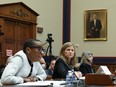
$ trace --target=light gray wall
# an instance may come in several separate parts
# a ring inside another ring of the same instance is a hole
[[[71,0],[71,7],[72,5],[71,10],[72,10],[71,15],[71,41],[75,43],[76,44],[77,42],[80,46],[77,49],[77,55],[79,55],[80,56],[83,51],[87,50],[92,51],[95,56],[116,56],[116,39],[115,41],[116,33],[116,21],[115,23],[116,17],[116,10],[115,12],[116,1],[114,0]],[[107,34],[108,40],[106,41],[89,41],[85,42],[84,39],[84,11],[87,10],[94,10],[97,9],[105,9],[109,10],[106,12],[108,13],[107,18]]]
[[[78,46],[80,47],[76,48],[77,52],[77,56],[81,56],[82,52],[86,50],[92,51],[95,56],[116,56],[116,39],[115,41],[116,33],[115,35],[116,28],[115,30],[116,25],[115,21],[116,17],[116,13],[115,8],[116,4],[116,0],[71,0],[71,40],[75,45],[78,44],[80,45]],[[61,47],[62,43],[62,24],[63,6],[62,8],[63,1],[61,0],[0,0],[0,4],[5,3],[18,2],[22,1],[23,2],[28,6],[41,15],[37,18],[38,27],[43,27],[43,32],[42,34],[38,34],[37,32],[37,38],[39,38],[44,44],[46,41],[48,32],[53,34],[52,36],[54,40],[52,47],[53,49],[53,53],[54,55],[58,55],[60,47]],[[108,40],[106,41],[91,41],[85,42],[84,39],[84,11],[87,10],[92,10],[95,9],[106,9],[108,10],[107,25],[107,32]],[[48,45],[48,42],[45,46],[46,49]]]
[[[54,41],[53,43],[52,41],[52,47],[53,55],[58,55],[60,47],[61,47],[62,43],[62,20],[63,22],[62,18],[63,10],[62,12],[63,7],[62,3],[64,2],[61,0],[0,0],[0,4],[10,3],[15,2],[22,2],[38,13],[41,15],[39,17],[38,15],[37,22],[38,23],[37,27],[43,27],[43,33],[37,33],[37,38],[41,40],[44,43],[46,43],[47,36],[48,33],[52,33],[52,37]],[[49,45],[49,43],[48,43],[46,44],[45,45],[44,47],[46,50]],[[48,52],[49,54],[49,51]]]

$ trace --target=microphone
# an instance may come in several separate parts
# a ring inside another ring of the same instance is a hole
[[[75,45],[77,49],[79,46],[79,44],[78,44]]]
[[[70,68],[71,71],[76,78],[76,80],[80,80],[79,79],[75,73],[73,69]]]
[[[85,59],[89,62],[92,63],[89,59]]]
[[[77,81],[70,82],[73,84],[77,84],[77,82],[79,86],[82,82],[83,84],[83,81],[78,78],[74,71],[75,70],[72,70],[70,66],[62,59],[63,61],[71,71],[76,78],[76,80],[79,80]],[[59,85],[66,85],[70,83],[67,82],[66,83],[62,83]]]
[[[77,81],[78,80],[80,79],[76,76],[76,75],[74,71],[73,69],[72,71],[72,69],[64,60],[60,58],[66,65],[71,71],[75,76]]]
[[[63,61],[71,71],[75,76],[78,81],[79,79],[75,73],[74,70],[72,70],[70,66],[63,60]]]
[[[89,62],[90,62],[93,67],[99,68],[99,66],[98,66],[94,64],[93,65],[93,61],[92,63],[89,59],[85,59]]]

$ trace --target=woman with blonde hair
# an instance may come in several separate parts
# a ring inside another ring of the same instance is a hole
[[[73,69],[75,71],[72,73],[76,73],[75,74],[79,79],[82,75],[81,72],[80,73],[77,69],[78,65],[76,55],[75,47],[71,42],[67,42],[65,43],[64,43],[60,50],[59,57],[56,61],[54,69],[53,78],[66,78],[66,76],[68,72],[68,71]]]

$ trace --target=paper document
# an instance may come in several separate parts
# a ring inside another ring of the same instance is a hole
[[[102,74],[111,75],[112,74],[108,68],[107,66],[100,66],[97,71],[96,73],[98,74]]]
[[[65,83],[67,81],[38,81],[36,82],[29,82],[21,84],[17,84],[19,85],[26,86],[30,85],[28,86],[44,86],[53,85],[54,87],[57,86],[55,87],[60,86],[61,83]]]

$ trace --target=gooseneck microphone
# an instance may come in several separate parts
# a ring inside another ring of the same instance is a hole
[[[93,65],[93,61],[92,63],[89,59],[86,59],[87,61],[91,63],[93,67],[99,68],[99,66],[98,66],[94,64]]]
[[[92,62],[88,59],[86,59],[88,62],[92,64]]]
[[[62,60],[67,66],[69,68],[76,78],[76,80],[79,80],[75,82],[76,81],[70,82],[73,84],[77,84],[77,86],[82,85],[80,84],[84,84],[83,80],[79,79],[75,73],[73,69],[72,71],[72,69],[62,58]],[[67,82],[66,83],[62,83],[59,85],[66,85],[70,83]]]
[[[77,81],[78,79],[79,81],[79,79],[75,73],[73,69],[72,71],[71,67],[70,69],[75,76]]]
[[[70,66],[62,59],[63,61],[71,71],[75,76],[78,81],[79,79],[75,73],[74,70],[72,70]]]

